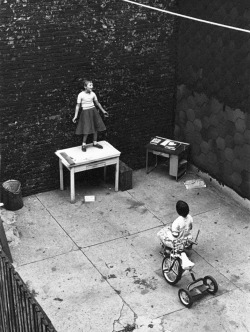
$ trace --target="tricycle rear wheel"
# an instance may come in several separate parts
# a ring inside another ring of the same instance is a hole
[[[191,295],[189,291],[185,289],[179,289],[178,294],[179,298],[181,302],[185,307],[190,308],[192,306],[193,302],[192,296]]]
[[[207,292],[211,294],[215,294],[218,290],[218,285],[215,279],[211,276],[205,276],[203,279],[203,281],[204,285],[208,286]]]

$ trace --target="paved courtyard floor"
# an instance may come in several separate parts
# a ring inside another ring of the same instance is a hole
[[[116,332],[120,331],[157,332],[223,332],[250,332],[250,211],[206,180],[207,187],[196,189],[186,189],[183,182],[198,176],[193,173],[188,173],[178,182],[168,176],[166,169],[160,166],[147,176],[144,169],[133,172],[133,190],[114,192],[114,182],[104,183],[101,178],[94,181],[81,180],[76,183],[76,204],[70,204],[69,188],[63,191],[57,190],[42,193],[24,198],[24,207],[16,213],[16,224],[21,235],[21,242],[11,249],[17,271],[36,296],[37,300],[47,314],[58,332]],[[188,284],[192,279],[187,273],[176,286],[169,285],[163,277],[161,271],[162,257],[159,253],[160,247],[156,234],[164,225],[169,224],[176,218],[175,205],[178,199],[188,202],[194,221],[194,234],[200,229],[199,242],[190,253],[189,257],[195,264],[194,270],[198,278],[209,274],[217,280],[219,289],[216,295],[206,295],[195,302],[191,309],[185,308],[178,300],[178,289]],[[84,202],[84,195],[95,195],[96,201],[88,203]]]

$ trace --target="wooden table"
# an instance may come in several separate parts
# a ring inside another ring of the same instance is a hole
[[[119,162],[120,152],[116,149],[109,143],[105,141],[97,142],[102,145],[104,149],[100,149],[93,147],[93,144],[88,144],[86,153],[82,151],[80,146],[70,148],[56,151],[55,153],[59,159],[60,189],[64,191],[63,174],[63,164],[70,172],[70,193],[71,203],[75,202],[75,173],[90,170],[95,168],[104,167],[104,179],[106,176],[106,166],[112,165],[116,165],[115,178],[115,191],[118,191],[119,179]]]
[[[172,150],[165,147],[157,146],[159,145],[150,144],[150,143],[146,145],[146,170],[147,174],[151,172],[153,169],[157,167],[158,163],[158,156],[169,158],[169,175],[175,177],[177,181],[181,176],[185,174],[187,166],[187,160],[190,147],[189,143],[180,142],[178,141],[174,141],[180,143],[180,145],[175,149],[177,150]],[[149,171],[148,167],[148,153],[152,153],[156,156],[156,160],[155,165]]]

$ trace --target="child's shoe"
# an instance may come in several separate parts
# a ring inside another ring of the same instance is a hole
[[[82,148],[81,148],[83,152],[86,152],[86,145],[82,145]]]
[[[92,145],[95,147],[101,149],[103,149],[103,146],[97,143]]]
[[[168,257],[169,259],[171,252],[171,250],[167,248],[165,248],[164,253],[164,257]]]

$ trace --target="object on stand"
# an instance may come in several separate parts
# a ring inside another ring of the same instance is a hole
[[[187,170],[188,160],[188,156],[190,148],[190,144],[188,143],[176,141],[169,139],[156,136],[155,138],[151,139],[150,143],[146,145],[146,172],[147,174],[157,167],[158,163],[158,157],[169,158],[169,175],[174,177],[177,181],[185,174]],[[155,155],[155,165],[149,171],[148,166],[148,154],[151,153]]]
[[[119,188],[121,191],[125,191],[131,189],[132,189],[132,169],[125,164],[124,162],[120,161],[119,164]]]
[[[7,210],[14,211],[21,209],[23,207],[23,203],[21,191],[21,183],[17,180],[8,180],[3,183],[2,186],[3,191],[2,192],[4,208]]]

